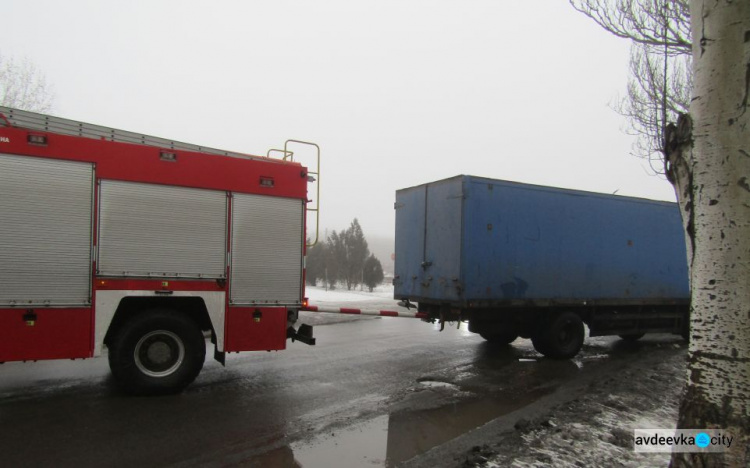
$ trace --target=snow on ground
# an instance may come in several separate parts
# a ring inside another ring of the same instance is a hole
[[[395,311],[406,310],[398,306],[396,301],[393,297],[393,285],[380,285],[370,292],[368,288],[361,289],[347,290],[345,286],[340,286],[334,290],[327,290],[321,287],[306,286],[305,294],[309,299],[309,304],[313,306],[335,308],[354,308],[370,310],[391,310]],[[335,323],[374,318],[369,316],[353,315],[347,315],[313,312],[300,312],[300,322],[312,325],[323,325]]]
[[[340,286],[336,289],[332,290],[326,289],[319,287],[307,286],[305,291],[307,296],[312,304],[319,302],[342,302],[346,303],[353,302],[374,302],[389,301],[395,303],[393,296],[394,290],[393,285],[380,285],[370,292],[368,288],[361,289],[359,287],[353,290],[347,290],[345,286]]]

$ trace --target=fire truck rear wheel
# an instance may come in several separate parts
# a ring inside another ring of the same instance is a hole
[[[193,382],[201,370],[205,359],[205,338],[196,323],[187,316],[177,311],[165,309],[153,309],[139,314],[126,321],[115,333],[109,343],[109,364],[117,384],[128,393],[139,395],[177,393]]]

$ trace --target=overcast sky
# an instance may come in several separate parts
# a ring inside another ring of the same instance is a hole
[[[314,141],[322,147],[321,225],[336,230],[344,228],[357,216],[367,236],[393,236],[395,190],[461,174],[674,201],[674,193],[666,180],[651,175],[647,163],[630,155],[632,139],[624,133],[626,122],[608,106],[624,93],[627,79],[628,43],[609,35],[562,0],[507,1],[439,0],[202,1],[52,1],[3,0],[0,54],[33,60],[56,89],[54,115],[229,150],[262,155],[290,138]]]

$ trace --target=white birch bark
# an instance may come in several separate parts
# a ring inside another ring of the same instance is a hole
[[[687,193],[678,183],[677,192],[684,207],[684,195],[689,194],[691,209],[686,225],[692,224],[693,253],[691,259],[692,305],[687,389],[681,407],[678,428],[719,428],[735,436],[732,447],[723,457],[715,454],[674,454],[672,466],[750,466],[750,113],[748,106],[750,87],[750,0],[691,0],[694,68],[694,94],[690,111],[692,118],[692,153],[673,160],[688,169],[689,175],[682,174],[682,184],[689,184]]]

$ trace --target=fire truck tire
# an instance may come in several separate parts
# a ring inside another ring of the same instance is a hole
[[[109,342],[109,362],[112,373],[118,386],[128,393],[138,395],[151,395],[177,393],[193,382],[203,367],[206,349],[205,338],[196,323],[187,316],[177,311],[166,309],[152,309],[134,316],[121,325]]]
[[[583,322],[578,314],[571,312],[562,312],[554,316],[545,324],[540,329],[535,336],[532,337],[532,342],[536,350],[547,357],[554,359],[568,359],[573,357],[578,354],[583,344],[585,336],[585,332]]]

